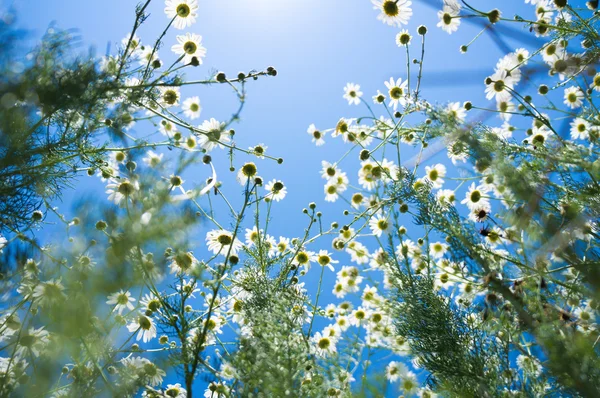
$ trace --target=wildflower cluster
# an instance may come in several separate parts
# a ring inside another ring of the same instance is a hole
[[[464,1],[444,0],[437,27],[451,35],[469,21],[483,21],[484,31],[459,49],[464,54],[486,31],[510,24],[528,28],[537,45],[524,44],[502,56],[481,86],[482,101],[432,103],[421,97],[427,28],[405,29],[414,14],[408,0],[371,0],[379,20],[396,30],[389,37],[407,55],[407,74],[390,76],[371,91],[353,82],[343,88],[342,100],[365,109],[361,117],[335,117],[327,129],[310,124],[307,131],[315,146],[343,144],[348,150],[338,159],[325,159],[313,169],[323,185],[323,202],[302,208],[306,224],[280,237],[272,225],[286,220],[271,219],[272,206],[284,206],[289,189],[265,164],[284,163],[261,142],[246,149],[236,146],[234,125],[243,107],[247,81],[278,74],[274,68],[238,74],[235,79],[214,71],[205,81],[186,78],[209,60],[196,24],[201,12],[197,0],[165,0],[163,34],[149,45],[138,36],[139,27],[148,20],[149,0],[137,6],[133,31],[125,36],[116,54],[97,60],[64,62],[66,35],[53,32],[33,54],[28,69],[2,82],[0,169],[0,192],[8,198],[0,207],[3,306],[0,311],[0,395],[164,397],[331,396],[542,396],[547,395],[598,396],[600,377],[598,331],[600,176],[597,143],[600,134],[597,1],[580,8],[566,1],[526,0],[532,19],[506,17],[499,9],[481,11]],[[107,200],[85,201],[70,219],[54,203],[69,181],[83,174],[101,182]],[[205,117],[198,89],[212,83],[232,88],[240,106],[229,119]],[[66,228],[69,242],[40,243],[34,232],[52,228],[54,222]],[[343,202],[343,221],[325,225],[323,212]],[[420,57],[410,62],[411,51],[418,41]],[[229,161],[230,176],[214,165]],[[170,42],[172,64],[160,44]],[[474,112],[499,119],[484,122]],[[543,71],[538,84],[532,65]]]

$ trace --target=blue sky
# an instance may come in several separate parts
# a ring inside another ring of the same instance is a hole
[[[316,148],[305,131],[312,122],[320,129],[333,127],[340,117],[354,117],[366,114],[364,107],[350,107],[342,97],[344,85],[349,82],[359,83],[368,102],[378,89],[385,92],[384,80],[406,76],[406,52],[395,44],[395,36],[399,29],[381,24],[369,0],[201,0],[198,22],[186,31],[203,35],[203,44],[208,50],[203,66],[186,72],[187,79],[205,79],[214,68],[235,76],[238,71],[260,70],[272,65],[280,72],[277,77],[262,78],[248,84],[247,103],[239,124],[235,126],[237,143],[241,148],[264,142],[270,155],[283,157],[286,161],[280,166],[266,160],[258,161],[260,174],[268,180],[275,178],[283,180],[288,188],[288,197],[273,208],[270,233],[276,236],[300,236],[307,222],[300,210],[313,200],[323,212],[326,225],[335,220],[343,222],[342,212],[346,207],[342,201],[332,204],[324,203],[323,182],[319,174],[321,160],[336,161],[348,148],[327,136],[325,146]],[[492,72],[497,61],[504,53],[485,35],[464,54],[459,53],[458,48],[472,39],[481,29],[463,22],[457,34],[449,35],[437,28],[437,9],[414,1],[412,18],[407,28],[414,35],[410,58],[419,57],[420,41],[416,34],[416,27],[424,23],[428,29],[422,93],[430,102],[470,101],[480,105],[494,105],[485,100],[483,79]],[[83,42],[80,47],[83,52],[91,45],[99,56],[114,48],[131,31],[136,1],[124,0],[4,0],[7,6],[13,5],[20,26],[29,30],[33,44],[52,23],[62,29],[74,29]],[[227,119],[236,107],[235,96],[226,86],[192,87],[183,91],[183,97],[198,95],[203,104],[202,120],[214,117],[221,120]],[[59,207],[68,214],[76,201],[104,191],[98,179],[82,176],[75,188],[66,192]],[[139,32],[142,42],[149,43],[160,34],[169,21],[163,12],[164,1],[154,0],[149,8],[150,17]],[[169,50],[179,32],[172,30],[165,36],[165,44],[160,52],[161,58],[172,61],[176,58]],[[529,6],[524,12],[522,2],[514,0],[502,5],[505,14],[517,11],[531,17],[533,11]],[[201,182],[209,175],[205,168],[189,174],[184,179]],[[214,152],[213,156],[225,174],[227,161],[225,152]],[[332,302],[333,279],[323,294],[323,302]],[[223,188],[238,197],[239,186]],[[489,1],[473,2],[485,9],[490,8]],[[448,164],[445,153],[437,154],[439,162]],[[319,277],[317,271],[307,278],[307,284]],[[328,248],[331,240],[325,239],[319,246]],[[520,46],[509,40],[509,48],[514,49]],[[356,180],[356,173],[348,172],[352,182]],[[441,9],[441,1],[433,2]],[[240,156],[237,166],[245,159]],[[227,219],[224,211],[220,219]],[[135,129],[144,129],[140,123]]]
[[[228,1],[201,1],[198,22],[188,30],[202,35],[204,45],[208,50],[204,65],[185,73],[189,79],[206,78],[212,69],[222,70],[233,76],[238,72],[275,66],[280,74],[274,78],[265,78],[249,84],[246,106],[240,124],[235,126],[238,145],[245,147],[259,143],[267,144],[269,154],[285,158],[284,165],[278,166],[266,161],[259,162],[260,173],[266,178],[281,178],[288,187],[289,197],[274,210],[274,216],[297,214],[309,202],[323,200],[322,181],[318,174],[321,160],[335,161],[347,148],[328,138],[326,146],[315,148],[305,130],[313,122],[319,129],[332,128],[340,117],[351,117],[365,114],[364,107],[349,107],[342,97],[344,85],[348,82],[359,83],[368,101],[377,89],[385,91],[383,82],[391,77],[406,77],[406,53],[393,42],[398,29],[383,24],[376,19],[377,14],[368,0],[293,0],[287,1],[265,0],[233,0]],[[413,6],[414,15],[407,28],[414,34],[418,25],[423,24],[429,27],[422,90],[424,97],[433,102],[472,100],[476,103],[487,104],[483,95],[483,80],[491,71],[501,53],[485,36],[472,46],[467,54],[461,55],[458,51],[459,46],[468,42],[480,29],[464,23],[458,32],[450,36],[434,26],[437,22],[436,10],[417,2]],[[22,0],[12,2],[21,26],[30,30],[31,39],[38,39],[51,23],[62,29],[74,29],[82,39],[81,51],[93,46],[98,55],[105,54],[107,48],[113,49],[129,33],[133,22],[135,1]],[[204,109],[200,120],[212,117],[223,120],[235,110],[235,97],[229,88],[218,86],[189,88],[183,91],[183,97],[199,95]],[[149,43],[158,36],[168,21],[163,12],[164,2],[157,0],[151,3],[149,21],[142,26],[139,34],[143,42]],[[178,32],[171,30],[160,53],[162,59],[175,60],[169,50]],[[79,197],[97,184],[85,181],[72,194]],[[340,212],[336,205],[323,206],[325,216],[338,218]],[[419,56],[420,42],[415,36],[411,48],[411,58]],[[68,207],[70,194],[62,207]]]

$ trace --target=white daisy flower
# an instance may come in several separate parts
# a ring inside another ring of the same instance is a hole
[[[187,393],[186,389],[183,388],[180,383],[175,383],[177,384],[168,384],[166,389],[164,393],[166,397],[179,398],[187,398]]]
[[[441,188],[444,182],[444,178],[446,174],[446,167],[442,164],[439,163],[433,166],[425,166],[426,173],[425,177],[427,181],[431,183],[433,188],[437,189]]]
[[[376,19],[383,21],[382,22],[392,26],[399,26],[408,24],[408,22],[413,13],[411,7],[412,2],[407,0],[372,0],[373,8],[381,12]]]
[[[198,261],[191,252],[178,252],[171,257],[171,262],[169,266],[171,273],[179,275],[185,274],[189,274],[195,269],[199,262]]]
[[[374,103],[377,104],[383,104],[386,100],[386,96],[379,90],[377,90],[377,94],[372,97]],[[379,130],[380,135],[386,131],[380,131],[383,130],[387,130],[387,123],[383,122],[384,123],[379,123],[380,132]],[[380,117],[383,119],[383,116]],[[381,137],[384,138],[386,137]]]
[[[600,73],[598,73],[594,76],[592,85],[591,87],[596,91],[600,91]]]
[[[253,154],[258,158],[260,159],[264,159],[264,155],[266,151],[268,148],[266,145],[261,143],[261,144],[256,145],[251,147],[249,147],[249,151]]]
[[[497,104],[497,109],[499,113],[500,118],[506,122],[510,120],[511,119],[513,115],[511,114],[515,112],[516,108],[513,102],[509,101],[498,101]]]
[[[132,303],[136,301],[135,298],[131,297],[131,293],[129,291],[125,291],[121,290],[120,292],[109,295],[106,304],[111,305],[115,305],[112,312],[116,311],[120,315],[125,309],[129,309],[131,311],[135,309]]]
[[[368,249],[362,244],[358,242],[354,241],[347,244],[346,251],[351,257],[351,261],[356,263],[360,265],[361,264],[367,264],[370,259],[370,255]]]
[[[212,117],[209,121],[204,121],[198,128],[204,133],[199,136],[200,145],[208,152],[212,151],[217,146],[222,149],[231,142],[231,138],[229,132],[224,131],[224,123],[221,123]]]
[[[351,105],[359,105],[360,103],[360,99],[363,94],[360,90],[360,85],[359,85],[352,83],[347,83],[344,89],[345,94],[344,94],[343,98],[347,100],[350,106]]]
[[[159,129],[160,133],[170,138],[176,133],[177,133],[177,126],[165,119],[163,119],[159,124]]]
[[[444,243],[440,242],[433,242],[435,243],[430,243],[429,248],[429,254],[435,259],[437,259],[442,258],[447,251],[448,249],[448,245]]]
[[[237,239],[237,237],[234,241],[232,233],[225,230],[212,230],[207,233],[206,238],[207,245],[209,250],[213,252],[214,255],[219,253],[225,255],[228,253],[231,247],[231,254],[236,255],[243,246],[242,242]]]
[[[571,127],[570,134],[572,140],[579,139],[588,139],[591,126],[589,122],[582,118],[578,117],[572,121],[570,125]]]
[[[122,179],[118,180],[113,178],[111,178],[107,187],[106,193],[109,194],[108,199],[118,205],[123,205],[126,200],[131,200],[133,195],[139,190],[139,184],[136,180],[132,181],[127,179]]]
[[[188,98],[183,102],[182,106],[185,116],[192,120],[197,119],[200,115],[202,109],[199,98],[198,96]]]
[[[336,352],[336,339],[333,337],[316,332],[311,341],[314,343],[313,349],[318,356],[325,357],[330,355]]]
[[[289,251],[290,247],[290,238],[281,237],[280,236],[279,241],[273,249],[275,250],[275,254],[283,254]]]
[[[154,322],[151,318],[144,315],[140,314],[136,319],[129,324],[127,326],[128,331],[132,333],[138,332],[136,337],[136,341],[142,340],[145,344],[157,336],[157,331],[156,326]]]
[[[287,189],[281,180],[271,180],[265,187],[269,194],[267,194],[267,197],[273,200],[278,201],[282,200],[287,195]]]
[[[158,154],[151,150],[148,150],[145,157],[142,159],[145,164],[150,167],[156,167],[162,161],[164,154]]]
[[[160,96],[159,97],[159,103],[164,107],[178,106],[180,101],[180,91],[179,87],[171,86],[160,86],[159,89]]]
[[[454,118],[455,120],[459,122],[463,122],[465,120],[466,116],[466,109],[458,102],[452,102],[451,104],[450,102],[446,108],[446,111],[450,117]]]
[[[151,46],[146,46],[141,48],[137,54],[139,65],[143,67],[150,65],[155,61],[159,59],[158,51]]]
[[[316,261],[323,267],[327,267],[333,272],[334,272],[334,268],[332,264],[336,264],[340,262],[331,258],[331,254],[326,251],[328,250],[321,250],[314,256]]]
[[[449,34],[451,34],[457,30],[460,25],[461,21],[460,17],[458,16],[459,12],[455,8],[447,6],[444,6],[442,10],[438,11],[439,23],[436,25]]]
[[[573,86],[565,89],[564,92],[564,104],[568,106],[572,109],[578,108],[582,106],[582,101],[584,98],[584,94],[582,90],[578,87]]]
[[[325,133],[317,129],[315,125],[311,124],[307,130],[307,133],[312,136],[312,142],[317,146],[321,146],[325,143],[324,139]]]
[[[402,376],[402,381],[401,379],[400,387],[403,391],[406,396],[412,396],[418,389],[420,385],[415,374],[411,371],[406,371]]]
[[[489,200],[483,196],[490,190],[482,185],[476,187],[474,182],[472,183],[464,198],[461,202],[461,204],[465,204],[470,209],[480,206],[484,204],[489,204]]]
[[[388,90],[388,94],[390,99],[389,106],[396,110],[399,104],[406,106],[406,100],[405,96],[407,87],[407,81],[402,82],[402,78],[399,78],[395,81],[393,77],[388,81],[384,82],[384,83]]]
[[[333,181],[328,181],[324,187],[325,196],[325,200],[329,202],[334,202],[339,198],[339,194],[342,188]]]
[[[164,11],[168,18],[173,19],[173,26],[177,29],[184,29],[192,25],[196,20],[198,8],[198,0],[166,0],[166,6]]]
[[[391,225],[386,216],[381,215],[377,215],[372,217],[369,221],[369,225],[372,232],[375,236],[379,237],[383,234],[389,232],[391,228]]]
[[[206,389],[204,393],[204,398],[226,398],[230,396],[229,392],[229,388],[223,383],[211,382]]]
[[[243,165],[239,170],[237,174],[237,179],[239,183],[244,187],[248,182],[252,183],[257,176],[257,169],[256,165],[252,162],[248,162]]]
[[[193,58],[197,60],[199,64],[203,64],[203,59],[206,55],[206,48],[202,46],[202,36],[191,33],[187,33],[184,35],[178,35],[176,38],[178,43],[172,46],[171,50],[176,54],[183,57],[182,60],[184,64],[188,64],[192,62]]]
[[[395,361],[392,361],[387,365],[386,370],[386,378],[391,382],[396,382],[401,376],[407,372],[407,368],[406,367],[403,363]]]
[[[519,355],[516,360],[517,366],[524,372],[534,377],[538,377],[542,372],[542,367],[538,360],[534,358],[524,355]]]
[[[2,253],[2,249],[6,246],[8,242],[7,240],[4,236],[0,235],[0,253]]]
[[[400,47],[404,47],[410,45],[412,38],[408,30],[404,29],[403,28],[396,36],[396,44]],[[384,101],[382,101],[376,101],[376,103],[380,103]],[[379,91],[378,94],[380,94]]]
[[[32,327],[27,330],[23,329],[20,331],[17,343],[16,350],[14,354],[16,356],[27,356],[31,355],[38,357],[50,341],[50,335],[48,331],[44,330],[44,326],[37,329]]]
[[[452,190],[448,189],[444,189],[436,192],[436,198],[440,204],[448,206],[449,205],[453,205],[455,201],[455,192]]]
[[[498,101],[509,101],[511,98],[511,94],[509,90],[513,88],[513,81],[507,74],[506,70],[497,70],[493,75],[489,77],[490,83],[486,85],[485,93],[488,100],[494,99],[494,98]]]

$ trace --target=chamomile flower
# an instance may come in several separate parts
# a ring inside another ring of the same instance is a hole
[[[206,389],[204,395],[205,398],[226,398],[230,396],[229,389],[224,383],[211,382]]]
[[[346,251],[351,257],[351,261],[356,263],[360,265],[361,264],[366,264],[369,262],[370,256],[368,249],[361,243],[354,241],[347,244]]]
[[[412,396],[418,389],[420,385],[415,374],[411,371],[406,371],[402,376],[402,381],[401,379],[400,387],[403,391],[406,396]]]
[[[425,177],[427,181],[431,183],[433,188],[437,189],[441,188],[444,182],[444,178],[446,174],[446,167],[442,164],[439,163],[433,166],[425,166],[426,173]]]
[[[386,96],[378,90],[377,89],[377,94],[372,97],[374,103],[377,104],[383,104],[386,100]],[[380,126],[380,133],[382,132],[381,130],[387,130],[387,125],[383,124],[385,123],[380,123],[379,128]]]
[[[285,186],[282,181],[276,180],[271,180],[265,187],[269,194],[267,194],[267,197],[273,200],[278,201],[282,200],[286,196],[287,192],[287,188]]]
[[[304,267],[304,268],[309,269],[310,267],[310,263],[314,257],[314,253],[312,252],[301,249],[297,252],[291,262],[293,264]]]
[[[594,77],[592,82],[592,86],[591,87],[596,91],[600,91],[600,73],[597,73]]]
[[[466,109],[458,102],[452,102],[447,105],[446,110],[447,114],[455,120],[459,122],[463,122],[465,120],[466,116]]]
[[[408,22],[413,13],[411,7],[412,2],[407,0],[372,0],[373,8],[381,12],[376,19],[383,21],[382,22],[392,26],[399,26],[408,24]]]
[[[325,196],[325,200],[329,202],[334,202],[339,198],[339,194],[341,190],[340,186],[335,183],[335,181],[329,181],[324,187]]]
[[[461,21],[458,10],[456,8],[448,6],[444,6],[442,10],[438,11],[439,23],[436,25],[449,34],[451,34],[456,31],[460,25]]]
[[[389,106],[396,110],[399,104],[405,107],[406,103],[406,99],[405,97],[407,86],[407,81],[402,82],[402,78],[399,78],[395,81],[393,77],[388,81],[384,82],[384,83],[388,90],[388,95],[390,99]]]
[[[570,125],[571,127],[570,134],[572,140],[579,139],[588,139],[591,126],[589,122],[582,118],[577,117]]]
[[[506,122],[510,120],[511,119],[516,108],[513,102],[509,101],[498,101],[497,104],[497,109],[499,113],[500,118]]]
[[[121,290],[120,292],[109,295],[106,304],[111,305],[115,305],[112,312],[116,311],[118,314],[122,314],[123,310],[128,309],[131,311],[135,309],[132,303],[136,301],[136,299],[132,297],[130,292]]]
[[[168,137],[172,137],[176,132],[177,134],[177,126],[167,120],[162,120],[159,124],[159,131],[164,135]]]
[[[581,107],[582,101],[584,98],[584,94],[582,90],[578,87],[573,86],[565,89],[564,92],[564,104],[568,106],[572,109],[575,109]]]
[[[360,90],[360,85],[359,85],[352,83],[347,83],[345,87],[344,88],[344,93],[345,91],[343,98],[347,100],[350,106],[351,105],[359,105],[360,103],[360,99],[363,94]]]
[[[138,61],[139,65],[145,68],[146,66],[151,65],[156,61],[160,60],[159,59],[158,51],[151,46],[146,46],[141,48],[137,54]]]
[[[471,221],[476,222],[484,222],[491,213],[491,207],[490,203],[486,201],[474,206],[470,208],[469,217],[468,217]]]
[[[403,363],[395,361],[392,361],[387,365],[386,370],[386,378],[391,382],[395,382],[407,371],[406,367]]]
[[[207,233],[206,238],[207,245],[209,250],[216,254],[220,253],[221,254],[226,255],[231,248],[230,254],[235,255],[239,252],[243,246],[242,242],[237,239],[238,238],[233,239],[233,234],[225,230],[212,230]]]
[[[199,262],[198,261],[191,252],[178,252],[171,257],[171,262],[169,266],[172,273],[179,275],[185,274],[189,274],[195,269]]]
[[[332,264],[336,264],[340,261],[334,260],[331,258],[331,254],[329,253],[325,250],[320,250],[315,256],[316,261],[323,267],[328,267],[333,273],[334,269],[334,268]]]
[[[181,61],[185,64],[191,63],[194,58],[199,64],[203,64],[203,59],[206,55],[206,48],[202,46],[202,36],[191,33],[187,33],[184,35],[178,35],[176,38],[178,43],[172,46],[171,50],[176,54],[183,57]]]
[[[151,386],[156,386],[161,384],[165,375],[166,377],[166,372],[158,367],[157,365],[153,363],[149,360],[143,357],[142,362],[142,368],[144,376],[147,378],[148,382]]]
[[[391,228],[391,224],[385,216],[381,215],[377,215],[372,217],[369,221],[369,226],[373,234],[378,237],[381,237],[382,234],[389,232]]]
[[[257,178],[257,169],[256,165],[252,162],[248,162],[243,165],[239,170],[237,174],[237,178],[238,182],[242,185],[246,185],[250,181],[251,184],[256,176]]]
[[[455,201],[455,192],[452,190],[447,189],[443,189],[436,192],[436,198],[441,205],[448,206],[453,205]]]
[[[452,162],[455,166],[459,162],[463,162],[463,163],[467,161],[469,155],[468,148],[464,142],[458,140],[448,144],[447,156]]]
[[[210,120],[204,121],[198,128],[203,132],[199,138],[200,145],[208,152],[212,151],[217,146],[222,149],[231,142],[231,140],[229,132],[224,131],[224,123],[221,123],[212,117]]]
[[[198,96],[188,98],[183,102],[182,106],[185,116],[192,120],[197,119],[200,115],[202,109],[199,98]]]
[[[276,254],[284,254],[288,252],[290,248],[290,239],[285,237],[280,237],[279,240],[274,248]]]
[[[542,367],[537,359],[524,355],[519,355],[516,360],[517,366],[524,372],[534,377],[539,376],[542,372]]]
[[[158,166],[161,161],[162,161],[164,154],[158,154],[151,150],[148,150],[145,157],[142,159],[145,164],[150,167],[154,167]]]
[[[164,394],[166,397],[179,398],[187,398],[187,393],[186,389],[182,387],[180,383],[175,383],[177,384],[168,384]]]
[[[157,335],[157,331],[156,326],[153,320],[145,315],[140,314],[136,319],[127,325],[127,329],[132,333],[138,332],[136,338],[137,341],[141,340],[146,343],[153,339]]]
[[[490,83],[486,87],[485,93],[488,100],[494,99],[494,98],[498,101],[509,101],[511,98],[511,91],[509,90],[513,88],[513,81],[507,74],[506,70],[497,70],[493,75],[486,79],[486,83]]]
[[[336,340],[334,337],[322,334],[318,332],[313,336],[312,341],[314,344],[313,348],[315,352],[318,356],[325,357],[330,355],[336,352]]]
[[[317,129],[315,125],[311,124],[307,130],[307,133],[312,136],[312,142],[317,146],[321,146],[325,143],[324,139],[325,133]]]
[[[22,329],[20,332],[16,347],[15,356],[27,356],[31,355],[38,357],[43,350],[50,341],[50,335],[48,331],[44,330],[44,326],[36,329],[32,327],[26,330]]]
[[[108,199],[118,205],[123,205],[126,200],[131,200],[132,196],[139,190],[139,184],[136,180],[123,179],[119,180],[111,178],[109,183],[107,187],[106,193],[109,194]]]
[[[475,183],[472,183],[467,192],[464,199],[461,202],[461,204],[465,204],[470,209],[472,209],[483,204],[489,204],[489,200],[483,196],[488,192],[488,188],[481,186],[475,186]]]
[[[258,158],[260,159],[264,159],[264,155],[266,151],[268,148],[266,145],[261,143],[252,147],[249,147],[249,151],[253,154]]]
[[[254,227],[251,229],[246,229],[245,238],[245,242],[246,246],[250,248],[259,242],[260,238],[263,233],[262,229],[259,231],[256,226],[252,226]]]
[[[180,95],[180,91],[179,87],[171,86],[160,86],[159,89],[159,103],[164,107],[178,106],[180,101],[181,96]]]
[[[145,294],[140,301],[140,303],[144,311],[157,312],[161,307],[161,302],[158,297],[151,294]],[[180,288],[178,286],[178,290],[190,297],[195,298],[193,292],[199,290],[197,289],[194,290],[192,285],[186,284],[188,282],[184,282],[184,287]]]
[[[198,0],[166,0],[166,6],[164,11],[168,18],[173,19],[173,26],[177,29],[184,29],[192,25],[196,20],[198,8]]]
[[[6,246],[8,242],[6,238],[1,235],[0,236],[0,253],[2,253],[2,249]]]
[[[442,258],[447,251],[448,249],[448,245],[444,243],[440,242],[434,242],[429,244],[429,252],[430,256],[436,259]]]
[[[401,31],[396,35],[396,44],[400,47],[409,46],[412,39],[412,37],[408,31],[408,30],[405,29]],[[383,101],[379,102],[380,103]]]

